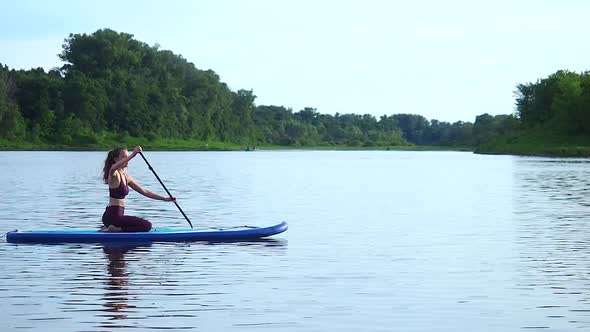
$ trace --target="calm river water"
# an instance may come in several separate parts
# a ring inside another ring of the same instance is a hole
[[[290,230],[264,242],[155,244],[149,246],[111,247],[97,244],[41,245],[14,245],[0,238],[0,331],[94,331],[157,330],[236,331],[252,330],[285,331],[516,331],[528,330],[559,331],[590,331],[590,160],[478,155],[459,152],[326,151],[173,152],[145,152],[146,156],[196,227],[266,226],[287,220]],[[0,235],[14,229],[98,228],[109,192],[99,177],[106,152],[0,152]],[[131,192],[125,212],[150,219],[156,228],[187,228],[187,223],[173,204],[151,200]],[[140,184],[156,192],[165,193],[140,157],[131,161],[129,171]]]

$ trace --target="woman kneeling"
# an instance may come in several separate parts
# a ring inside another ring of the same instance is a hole
[[[158,200],[167,201],[176,201],[175,197],[164,197],[143,188],[129,175],[125,171],[129,161],[142,151],[141,146],[136,146],[130,155],[125,148],[116,148],[109,152],[104,164],[103,173],[103,180],[109,187],[109,203],[102,217],[104,225],[103,231],[112,232],[149,232],[152,226],[150,222],[142,218],[124,215],[125,202],[125,198],[129,192],[129,187],[141,194],[147,197]]]

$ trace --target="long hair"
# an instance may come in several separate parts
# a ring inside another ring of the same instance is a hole
[[[105,159],[103,171],[103,180],[105,184],[108,184],[108,178],[110,169],[115,162],[115,158],[119,156],[121,151],[125,149],[122,147],[116,147],[116,148],[110,151],[109,152],[106,159]]]

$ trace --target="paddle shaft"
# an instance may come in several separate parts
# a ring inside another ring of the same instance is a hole
[[[173,197],[169,191],[159,177],[153,168],[150,164],[145,157],[142,152],[139,152],[140,157],[141,156],[148,166],[148,167],[153,173],[159,182],[165,190],[171,199]],[[182,214],[192,228],[194,228],[191,222],[184,212],[175,200],[173,200],[174,203],[178,209]]]

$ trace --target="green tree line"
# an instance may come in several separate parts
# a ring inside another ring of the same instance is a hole
[[[517,112],[521,123],[524,128],[532,128],[542,126],[551,128],[553,133],[561,134],[590,136],[590,72],[584,72],[580,74],[573,72],[560,70],[553,74],[534,83],[521,84],[517,85],[516,98]]]
[[[539,79],[535,82],[526,83],[517,85],[515,93],[515,113],[510,115],[498,115],[494,117],[486,114],[477,117],[474,126],[474,141],[478,152],[528,154],[590,156],[590,72],[577,73],[563,70],[559,70],[545,78]]]
[[[467,121],[451,123],[428,119],[416,114],[384,115],[378,118],[369,114],[322,114],[310,106],[296,112],[283,106],[255,105],[256,95],[250,90],[231,91],[213,70],[201,70],[181,56],[167,50],[161,50],[158,45],[150,46],[133,38],[130,34],[103,29],[90,34],[72,34],[64,41],[63,50],[59,57],[65,64],[48,72],[41,68],[26,70],[14,70],[0,63],[0,140],[40,143],[57,143],[69,146],[100,146],[105,137],[125,140],[129,138],[197,140],[207,142],[227,142],[244,145],[315,146],[397,146],[410,145],[473,146],[476,137],[475,126]]]

